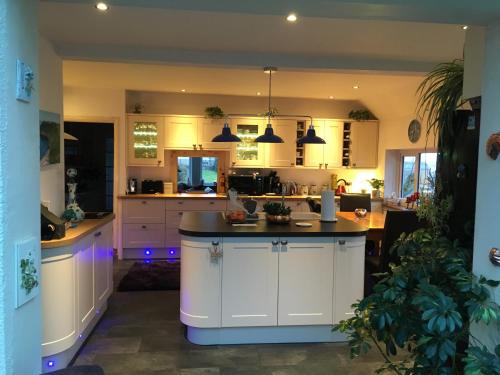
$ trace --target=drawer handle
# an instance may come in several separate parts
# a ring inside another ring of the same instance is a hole
[[[147,201],[142,201],[142,204],[147,204]]]
[[[212,241],[212,245],[215,246],[219,246],[219,241]]]
[[[286,246],[288,243],[288,241],[286,240],[282,240],[281,243],[281,245]]]
[[[344,240],[340,240],[338,241],[339,245],[345,245],[346,243],[346,241]]]
[[[93,235],[96,237],[98,237],[102,235],[102,232],[100,231],[98,232],[97,232]]]
[[[272,245],[275,246],[277,246],[279,243],[279,241],[272,241]]]
[[[178,201],[177,203],[181,205],[183,204],[183,201]]]
[[[181,216],[182,216],[183,212],[178,212],[178,215]]]
[[[214,205],[214,202],[212,201],[209,202],[210,205]]]
[[[145,229],[148,227],[145,225],[140,226],[143,228],[141,229]]]

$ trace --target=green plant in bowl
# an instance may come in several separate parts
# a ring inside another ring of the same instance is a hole
[[[269,223],[280,224],[288,224],[290,221],[291,208],[285,206],[283,200],[281,203],[275,202],[268,202],[264,204],[263,209],[266,214],[266,218]]]

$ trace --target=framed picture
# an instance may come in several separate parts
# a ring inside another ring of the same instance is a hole
[[[40,119],[40,166],[43,167],[48,165],[60,163],[61,158],[60,135],[60,115],[52,112],[40,111],[39,117]]]

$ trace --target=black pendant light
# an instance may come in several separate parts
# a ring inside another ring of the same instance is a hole
[[[311,118],[311,123],[307,131],[306,135],[298,139],[297,142],[299,144],[326,144],[325,140],[317,136]]]
[[[222,133],[216,136],[212,139],[212,142],[241,142],[241,139],[237,136],[232,134],[231,131],[229,124],[225,121],[222,131]]]
[[[269,83],[268,106],[268,114],[267,112],[268,122],[265,131],[263,135],[257,137],[253,142],[260,143],[282,143],[284,142],[282,138],[274,134],[271,122],[271,90],[272,74],[277,71],[277,67],[265,67],[264,72],[269,74]]]

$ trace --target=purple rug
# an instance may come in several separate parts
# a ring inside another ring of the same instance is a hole
[[[157,262],[146,263],[144,262],[135,262],[126,275],[123,277],[118,286],[118,291],[143,291],[166,290],[180,290],[180,262],[155,261]]]

